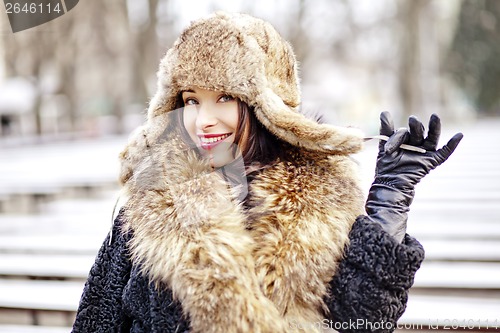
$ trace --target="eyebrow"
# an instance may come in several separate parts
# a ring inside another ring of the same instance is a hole
[[[184,92],[191,93],[195,93],[195,91],[191,89],[186,89],[188,90],[184,90],[180,93],[186,93]]]

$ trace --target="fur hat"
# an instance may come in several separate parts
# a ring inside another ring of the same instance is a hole
[[[156,118],[174,109],[180,92],[197,87],[215,91],[223,91],[242,100],[252,107],[258,120],[272,133],[281,139],[293,145],[313,151],[326,152],[332,154],[348,154],[358,152],[362,145],[362,136],[360,130],[318,123],[299,114],[300,92],[297,62],[292,48],[269,23],[245,14],[227,13],[218,12],[210,17],[193,22],[180,36],[161,62],[159,71],[157,92],[151,102],[148,112],[148,123],[152,126]]]

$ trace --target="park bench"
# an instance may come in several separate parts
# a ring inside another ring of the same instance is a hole
[[[3,148],[0,157],[0,207],[0,213],[13,212],[38,213],[38,204],[70,195],[85,195],[90,196],[96,194],[103,189],[117,189],[116,176],[118,172],[118,153],[126,141],[126,138],[114,138],[105,140],[74,141],[54,143],[45,145],[31,145],[20,147]]]
[[[65,326],[70,326],[73,321],[86,278],[95,259],[96,249],[93,254],[34,254],[12,253],[0,253],[0,309],[20,313],[24,312],[29,319],[25,324],[38,325],[54,321]]]
[[[64,325],[67,333],[73,321],[85,280],[109,228],[109,219],[101,218],[99,214],[77,212],[71,215],[22,215],[0,216],[0,311],[0,318],[14,312],[19,319],[7,321],[12,324],[25,324],[29,326],[17,325],[14,332],[38,332],[29,325]],[[14,329],[11,324],[3,328],[0,323],[0,331],[10,332]]]
[[[84,281],[59,281],[37,280],[0,279],[0,309],[7,310],[14,310],[18,312],[22,311],[26,312],[30,319],[30,322],[22,323],[28,326],[46,325],[55,321],[62,326],[71,326],[73,321],[83,289]]]
[[[415,283],[411,290],[407,309],[399,322],[407,329],[418,331],[423,329],[432,330],[438,329],[445,331],[459,325],[464,326],[469,329],[483,330],[490,324],[489,331],[500,331],[500,262],[425,261],[415,276]]]

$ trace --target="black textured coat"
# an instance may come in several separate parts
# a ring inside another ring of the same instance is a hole
[[[377,225],[364,216],[360,216],[354,224],[349,236],[350,244],[336,274],[330,284],[332,296],[325,300],[330,312],[325,317],[332,320],[321,323],[342,332],[370,332],[368,325],[359,327],[354,325],[360,319],[372,323],[386,323],[385,329],[379,332],[392,331],[405,309],[409,290],[413,283],[414,276],[424,258],[424,250],[418,242],[407,235],[403,244],[398,244]],[[128,258],[127,241],[130,236],[122,233],[120,229],[123,222],[121,214],[115,222],[111,244],[108,236],[101,247],[91,271],[82,296],[73,329],[73,333],[110,332],[151,332],[164,333],[189,331],[189,318],[184,317],[179,303],[173,299],[171,291],[166,288],[160,292],[133,266]]]

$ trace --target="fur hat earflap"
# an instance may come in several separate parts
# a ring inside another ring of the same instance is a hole
[[[214,91],[223,91],[242,100],[252,107],[258,120],[272,133],[281,139],[293,145],[309,150],[342,155],[354,153],[361,149],[363,140],[361,130],[318,123],[303,116],[298,110],[301,101],[298,72],[298,65],[292,48],[269,23],[245,14],[219,12],[209,17],[193,22],[180,36],[161,62],[158,74],[158,90],[151,102],[148,112],[148,122],[154,122],[156,117],[175,109],[178,97],[182,91],[198,87]]]

